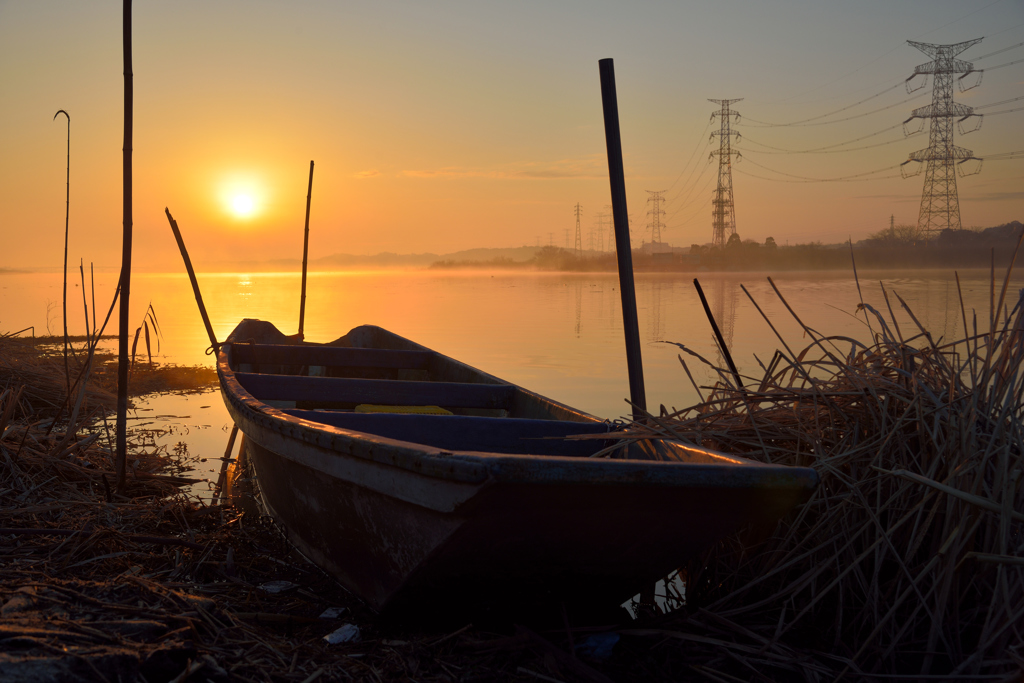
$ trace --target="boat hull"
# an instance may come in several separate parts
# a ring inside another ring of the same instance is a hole
[[[262,503],[301,552],[375,607],[398,609],[436,603],[476,610],[557,600],[571,604],[622,603],[645,585],[661,578],[718,539],[749,523],[771,524],[811,492],[817,481],[812,469],[770,466],[676,444],[658,444],[672,459],[600,459],[562,456],[444,450],[338,427],[295,416],[311,414],[272,407],[248,394],[231,372],[229,357],[222,352],[222,382],[228,410],[246,438],[246,456],[256,478]],[[580,431],[601,425],[592,418],[580,420]]]

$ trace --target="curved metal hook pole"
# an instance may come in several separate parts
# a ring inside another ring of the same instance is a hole
[[[66,388],[69,395],[71,390],[70,381],[70,374],[68,362],[68,347],[67,302],[67,272],[69,229],[69,199],[70,145],[70,116],[65,110],[61,109],[54,115],[53,120],[63,113],[67,119],[67,153],[66,176],[66,207],[63,276],[63,293],[62,297],[63,305],[64,362],[65,368]]]

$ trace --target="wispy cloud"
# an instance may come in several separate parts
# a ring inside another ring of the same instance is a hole
[[[368,170],[360,171],[354,174],[353,173],[354,177],[359,178],[369,178],[381,175],[379,171],[375,169],[372,170]]]
[[[484,178],[501,180],[532,179],[599,179],[607,177],[607,171],[604,165],[604,155],[595,154],[580,158],[541,162],[531,162],[511,164],[496,168],[444,167],[433,169],[420,169],[403,171],[403,176],[418,178],[460,179],[465,178]]]

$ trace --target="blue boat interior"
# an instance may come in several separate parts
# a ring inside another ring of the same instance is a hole
[[[614,442],[589,435],[608,433],[612,425],[487,375],[432,351],[309,345],[235,343],[232,347],[231,365],[240,384],[254,397],[294,417],[326,425],[447,450],[586,457],[606,448]],[[417,409],[436,409],[447,414],[415,414]]]
[[[348,413],[329,411],[283,410],[288,415],[340,428],[431,446],[446,450],[586,457],[605,447],[606,439],[566,439],[571,436],[603,434],[611,430],[607,423],[585,423],[564,421],[441,415]]]

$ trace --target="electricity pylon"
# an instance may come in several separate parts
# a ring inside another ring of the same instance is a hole
[[[647,190],[649,195],[648,202],[653,204],[652,210],[647,212],[651,217],[651,221],[650,225],[652,237],[652,245],[662,243],[661,229],[664,227],[661,221],[661,216],[665,214],[665,210],[661,208],[661,204],[664,200],[663,194],[667,191],[653,191]]]
[[[719,137],[719,149],[711,152],[711,157],[718,156],[719,164],[718,181],[713,200],[713,246],[724,248],[727,238],[736,232],[734,201],[731,169],[733,155],[740,157],[740,152],[731,148],[732,136],[740,136],[739,132],[731,130],[732,116],[739,120],[739,113],[730,109],[730,105],[742,100],[738,99],[724,100],[709,99],[709,101],[721,105],[721,110],[712,113],[712,122],[717,115],[720,121],[720,130],[712,132],[711,138]]]
[[[581,217],[582,211],[581,205],[578,202],[575,206],[576,227],[575,225],[575,244],[574,249],[576,257],[580,258],[582,255]]]
[[[614,226],[614,222],[612,216],[612,209],[611,205],[605,205],[605,211],[602,215],[604,218],[606,227],[608,228],[608,241],[609,251],[613,253],[616,251],[616,247]]]
[[[961,229],[961,224],[956,181],[957,171],[965,161],[975,158],[972,151],[953,144],[953,118],[963,120],[973,115],[973,108],[953,102],[953,75],[959,73],[968,74],[974,70],[972,64],[954,57],[983,39],[980,38],[951,45],[939,45],[908,41],[909,44],[933,58],[932,62],[917,66],[907,82],[919,75],[933,75],[933,95],[932,104],[914,110],[907,123],[915,118],[931,119],[928,148],[910,153],[908,160],[901,165],[901,169],[911,162],[926,163],[925,175],[917,229],[927,241],[932,239],[938,231],[945,229]],[[905,177],[916,174],[903,173]]]

